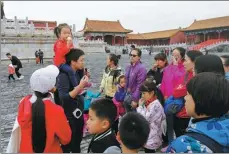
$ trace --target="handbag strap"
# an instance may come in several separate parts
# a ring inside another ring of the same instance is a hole
[[[189,132],[184,134],[195,139],[199,141],[203,144],[205,145],[215,153],[224,153],[223,150],[223,146],[221,145],[213,139],[203,134],[198,133],[194,132]]]
[[[127,75],[127,81],[126,88],[127,86],[126,91],[126,93],[129,85],[130,72],[131,70],[131,65],[130,65]]]

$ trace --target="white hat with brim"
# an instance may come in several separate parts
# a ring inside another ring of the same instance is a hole
[[[36,70],[32,75],[30,79],[30,84],[31,88],[33,91],[37,91],[41,93],[46,93],[53,89],[54,88],[56,83],[56,79],[59,73],[59,69],[54,65],[50,65],[46,67]]]

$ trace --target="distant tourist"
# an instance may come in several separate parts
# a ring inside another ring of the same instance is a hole
[[[8,75],[9,83],[11,78],[15,81],[15,79],[13,75],[15,74],[15,69],[13,65],[11,63],[8,67],[8,69],[9,77]]]
[[[139,89],[141,85],[145,80],[147,75],[147,71],[145,66],[141,63],[140,59],[141,59],[142,52],[140,49],[136,48],[132,50],[130,54],[130,63],[126,68],[125,74],[127,81],[127,94],[124,103],[125,108],[126,112],[135,111],[138,105],[138,102],[140,98],[140,91]]]
[[[229,55],[222,55],[221,57],[224,67],[226,80],[227,78],[229,81]]]
[[[40,61],[39,56],[39,52],[36,50],[35,53],[36,63],[37,65]]]
[[[19,69],[22,68],[22,64],[20,60],[15,56],[14,56],[9,53],[7,53],[6,56],[11,60],[12,64],[14,67],[15,68],[15,72],[19,80],[23,79],[24,78],[23,74],[22,76],[20,72],[19,74]]]
[[[44,54],[42,50],[40,48],[38,54],[39,55],[40,63],[41,64],[43,64],[43,60]]]

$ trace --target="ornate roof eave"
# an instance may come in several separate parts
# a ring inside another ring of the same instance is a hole
[[[229,28],[229,26],[225,26],[221,27],[216,27],[206,28],[196,29],[192,29],[188,30],[190,29],[184,30],[182,31],[187,32],[194,32],[199,31],[208,30],[221,29]]]
[[[96,31],[84,30],[85,33],[125,33],[126,34],[131,32],[116,32],[102,31]]]

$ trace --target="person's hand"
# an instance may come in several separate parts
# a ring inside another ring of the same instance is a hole
[[[69,46],[73,44],[72,39],[73,38],[69,37],[67,39],[67,45]]]
[[[81,80],[79,84],[79,86],[83,88],[86,87],[88,82],[89,78],[85,75]]]
[[[143,98],[142,97],[139,101],[139,106],[140,106],[144,105],[145,102]]]
[[[130,87],[129,89],[128,87],[127,92],[130,93],[131,91]]]
[[[90,78],[90,72],[87,68],[87,72],[86,70],[84,70],[84,74],[89,78]]]
[[[104,89],[102,87],[99,92],[101,95],[103,93]]]
[[[52,88],[49,92],[53,93],[57,90],[55,86],[54,88]]]
[[[171,58],[173,58],[172,61],[173,59],[173,64],[176,65],[178,65],[178,58],[174,56]]]
[[[14,68],[17,68],[17,65],[13,65]]]
[[[152,70],[156,70],[156,69],[158,66],[159,65],[155,64],[152,66]]]
[[[137,102],[133,101],[132,100],[131,106],[133,109],[137,108],[138,104]]]

